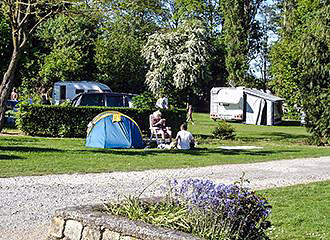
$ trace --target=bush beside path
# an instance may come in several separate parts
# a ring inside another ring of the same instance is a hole
[[[322,157],[320,158],[297,159],[248,164],[213,166],[208,167],[142,171],[138,172],[118,172],[94,174],[51,175],[26,177],[0,178],[0,240],[7,240],[35,240],[44,239],[47,232],[51,217],[55,209],[78,205],[99,203],[130,194],[134,195],[138,194],[146,188],[142,196],[156,196],[160,194],[159,187],[168,180],[174,178],[180,181],[189,178],[200,178],[209,179],[217,183],[232,183],[239,180],[244,171],[245,178],[249,180],[248,186],[254,189],[260,189],[284,186],[328,180],[330,179],[330,157]]]

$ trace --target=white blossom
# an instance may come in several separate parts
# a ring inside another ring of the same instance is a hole
[[[204,28],[198,24],[196,24],[186,22],[177,30],[164,33],[156,33],[150,36],[147,43],[142,50],[142,54],[146,59],[147,63],[150,65],[148,73],[146,75],[146,82],[152,92],[156,93],[165,87],[171,86],[175,88],[181,89],[192,86],[203,76],[203,70],[207,64],[208,58],[208,44],[206,40],[206,32]]]

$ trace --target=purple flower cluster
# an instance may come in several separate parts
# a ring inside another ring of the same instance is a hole
[[[267,200],[246,188],[236,184],[224,185],[226,184],[216,184],[209,180],[197,179],[188,179],[179,184],[176,180],[171,180],[169,189],[171,197],[174,201],[185,205],[191,214],[196,214],[200,217],[204,216],[208,219],[216,219],[217,224],[222,223],[226,223],[226,227],[232,236],[240,236],[244,239],[266,239],[265,234],[265,230],[270,227],[270,222],[265,220],[271,212],[271,207],[267,201]],[[241,239],[239,237],[234,239]]]

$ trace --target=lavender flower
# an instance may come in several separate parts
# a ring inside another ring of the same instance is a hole
[[[264,231],[270,227],[270,223],[265,219],[271,214],[271,207],[266,199],[256,195],[256,193],[237,184],[229,184],[231,185],[220,184],[216,185],[211,180],[195,179],[182,180],[181,185],[175,180],[170,181],[170,194],[174,201],[186,206],[186,208],[191,216],[195,217],[197,222],[205,221],[205,226],[213,222],[216,228],[211,224],[211,230],[223,234],[228,233],[229,239],[268,239]],[[203,229],[201,232],[205,232]]]

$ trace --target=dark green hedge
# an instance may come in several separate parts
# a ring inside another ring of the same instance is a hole
[[[76,107],[56,105],[51,105],[21,104],[19,110],[16,123],[19,129],[26,134],[36,136],[68,137],[85,137],[88,123],[97,115],[102,112],[109,110],[118,111],[130,117],[136,121],[144,134],[149,134],[149,116],[155,109],[116,108],[96,107]],[[163,116],[167,121],[168,126],[172,127],[174,134],[178,131],[180,124],[184,122],[186,117],[186,112],[182,109],[172,109],[170,110],[162,110]]]

